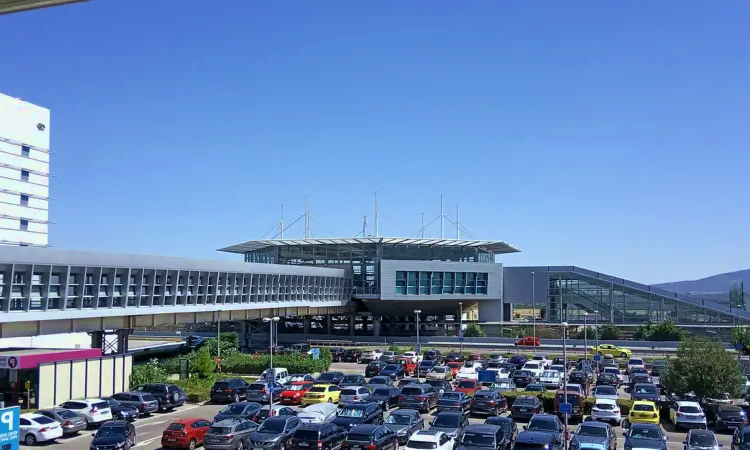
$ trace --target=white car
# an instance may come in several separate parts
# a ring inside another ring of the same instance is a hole
[[[604,399],[617,400],[619,397],[619,395],[616,388],[612,386],[605,385],[601,385],[595,387],[591,395],[596,399]]]
[[[469,379],[476,380],[478,377],[478,375],[475,367],[469,367],[463,366],[458,372],[456,376],[456,380],[465,379]]]
[[[409,352],[404,352],[404,357],[411,360],[412,362],[417,363],[419,358],[418,357],[416,353],[412,351],[407,351]]]
[[[541,362],[537,361],[529,361],[523,366],[522,370],[527,370],[533,374],[534,378],[538,380],[541,376],[544,371],[544,368]]]
[[[62,437],[63,430],[60,424],[56,421],[40,414],[32,413],[20,414],[20,423],[19,438],[20,442],[30,446],[40,442],[47,442]]]
[[[549,370],[555,370],[561,373],[561,374],[565,374],[567,372],[565,369],[564,365],[560,364],[554,364],[556,365],[551,365],[549,368]]]
[[[325,423],[333,421],[337,416],[338,405],[332,403],[320,403],[311,405],[301,410],[297,415],[301,423]]]
[[[670,408],[670,421],[673,423],[675,431],[681,428],[706,428],[707,424],[706,416],[699,403],[688,401],[677,401]],[[717,420],[721,421],[720,417],[717,413]],[[723,424],[726,428],[726,424]]]
[[[563,382],[563,375],[556,370],[545,370],[542,374],[539,380],[546,388],[559,389]]]
[[[360,360],[362,362],[367,362],[378,361],[382,355],[383,354],[381,350],[369,350],[362,352]]]
[[[86,420],[88,424],[99,424],[113,419],[109,403],[104,400],[96,398],[88,398],[90,399],[76,400],[71,400],[61,403],[58,407],[70,410],[83,416]]]
[[[641,358],[630,358],[627,364],[627,373],[631,373],[633,369],[638,368],[645,368],[644,360]]]
[[[552,361],[548,359],[548,358],[546,354],[536,354],[532,356],[532,361],[541,362],[543,366],[546,370],[550,366]]]
[[[612,374],[617,376],[621,383],[622,381],[623,383],[623,377],[622,373],[619,368],[613,367],[606,367],[602,370],[604,374]]]
[[[445,433],[441,431],[423,430],[415,433],[410,437],[404,449],[405,450],[422,450],[426,449],[443,450],[453,450],[455,441]]]
[[[604,421],[612,423],[614,425],[619,425],[622,421],[621,411],[615,400],[609,399],[597,399],[592,407],[591,419],[597,421]]]

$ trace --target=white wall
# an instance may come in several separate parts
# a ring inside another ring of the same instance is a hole
[[[86,333],[69,333],[65,334],[54,334],[28,337],[6,338],[0,338],[0,348],[28,348],[51,349],[86,349],[91,348],[91,337]]]

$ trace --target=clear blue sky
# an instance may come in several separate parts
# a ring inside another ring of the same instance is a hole
[[[362,214],[373,215],[373,190],[380,192],[381,235],[412,236],[419,230],[421,211],[428,220],[438,215],[440,193],[452,218],[459,202],[462,222],[476,238],[505,240],[524,252],[502,258],[507,265],[572,264],[648,283],[699,277],[748,267],[748,138],[750,6],[747,2],[513,2],[381,1],[288,1],[96,0],[88,3],[0,17],[3,58],[0,91],[52,109],[52,243],[55,247],[218,258],[241,258],[216,252],[216,248],[260,237],[279,220],[279,204],[285,203],[288,221],[303,213],[303,196],[309,196],[315,236],[352,236],[360,230]],[[303,234],[296,226],[286,236]]]

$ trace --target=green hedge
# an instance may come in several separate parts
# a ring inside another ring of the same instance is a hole
[[[554,412],[554,405],[555,393],[550,391],[542,393],[537,392],[515,391],[508,391],[502,393],[507,400],[509,409],[511,407],[516,399],[521,396],[534,396],[542,400],[546,412]],[[629,399],[618,399],[617,403],[621,410],[622,417],[627,415],[633,402]],[[584,401],[584,414],[590,414],[595,401],[593,397],[586,397]]]
[[[320,358],[315,360],[308,356],[304,356],[299,354],[285,355],[278,355],[273,357],[273,363],[274,367],[282,367],[287,369],[290,374],[303,373],[315,373],[327,371],[331,364],[332,360],[330,350],[322,348],[320,350]],[[244,354],[236,354],[225,358],[222,362],[222,371],[250,375],[259,375],[270,366],[270,355],[258,355],[257,360],[254,355]]]

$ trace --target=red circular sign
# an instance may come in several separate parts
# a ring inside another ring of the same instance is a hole
[[[217,356],[216,358],[216,362],[219,363],[221,363],[222,359],[221,356]]]

